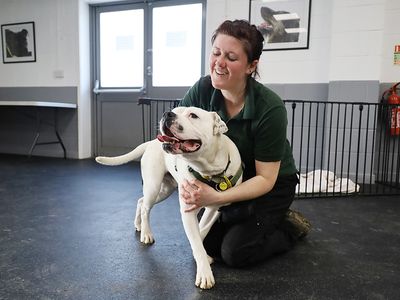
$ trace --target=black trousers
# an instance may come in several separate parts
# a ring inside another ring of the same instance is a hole
[[[240,202],[221,208],[221,216],[213,226],[208,234],[205,238],[203,243],[208,254],[216,259],[220,259],[228,265],[234,267],[242,267],[254,264],[267,259],[273,255],[290,250],[294,245],[296,241],[288,231],[281,225],[288,209],[292,203],[294,198],[296,185],[298,181],[297,173],[289,176],[279,177],[273,189],[267,194],[262,197],[253,200]]]

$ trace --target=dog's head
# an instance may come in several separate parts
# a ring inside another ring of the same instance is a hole
[[[207,147],[207,145],[211,144],[223,133],[227,132],[228,128],[216,112],[209,112],[196,107],[178,107],[169,112],[165,112],[160,122],[160,130],[161,134],[156,138],[163,143],[163,148],[167,153],[176,154],[188,154],[198,152]]]
[[[281,19],[277,16],[282,15],[289,15],[290,13],[286,11],[276,11],[268,7],[261,7],[261,15],[264,21],[258,28],[263,35],[265,39],[266,43],[271,43],[294,42],[298,42],[299,38],[299,33],[297,32],[290,33],[287,29],[295,29],[299,28],[300,24],[300,19],[290,19]]]

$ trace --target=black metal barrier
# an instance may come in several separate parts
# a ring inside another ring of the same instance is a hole
[[[307,100],[284,100],[287,111],[288,121],[288,130],[287,134],[300,175],[300,183],[297,188],[297,198],[322,197],[333,197],[355,195],[400,195],[400,134],[396,131],[391,130],[392,113],[398,108],[392,105],[377,103],[306,101]],[[142,109],[143,127],[143,141],[155,138],[158,132],[158,123],[162,116],[163,112],[171,110],[179,104],[179,99],[166,99],[140,98],[138,102]]]

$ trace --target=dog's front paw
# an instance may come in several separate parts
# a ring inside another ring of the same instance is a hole
[[[209,267],[204,269],[206,270],[198,270],[196,276],[196,283],[195,281],[196,286],[201,288],[202,289],[208,289],[212,288],[215,284],[215,280],[212,272],[210,266],[207,266]]]

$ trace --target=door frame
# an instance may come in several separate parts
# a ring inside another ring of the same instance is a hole
[[[202,35],[201,64],[201,76],[204,75],[205,50],[206,24],[206,0],[168,0],[142,1],[134,1],[111,3],[102,3],[90,5],[91,28],[90,32],[91,40],[91,64],[92,100],[92,142],[93,140],[92,148],[95,155],[102,154],[100,136],[102,129],[102,122],[100,113],[102,100],[103,96],[108,96],[110,103],[112,98],[118,99],[119,102],[125,102],[132,107],[131,102],[137,103],[137,100],[142,96],[154,98],[177,99],[182,97],[191,86],[183,87],[152,87],[152,81],[151,74],[147,74],[147,67],[152,67],[152,58],[151,54],[152,40],[152,24],[153,18],[152,8],[157,7],[181,5],[198,3],[202,3]],[[144,8],[144,66],[143,71],[144,85],[142,89],[132,88],[102,88],[98,80],[100,73],[99,36],[99,20],[98,15],[102,12],[134,9],[137,8]],[[116,154],[127,149],[116,150]],[[138,131],[142,133],[142,128]],[[110,155],[114,153],[107,152]],[[115,150],[108,150],[112,152]]]

